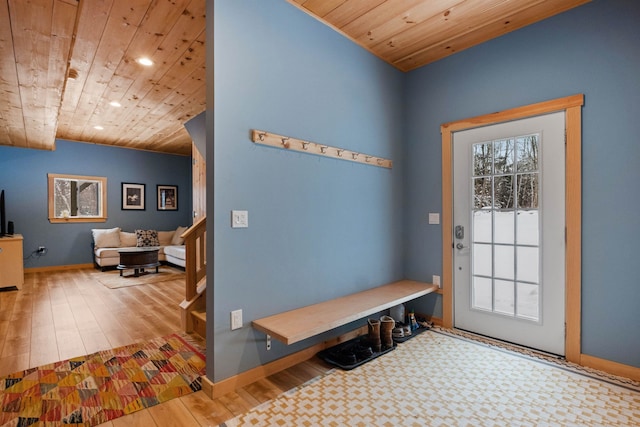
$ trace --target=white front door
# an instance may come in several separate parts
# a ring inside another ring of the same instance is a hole
[[[453,213],[454,327],[564,356],[565,332],[565,132],[564,112],[555,113],[457,132],[453,133]]]

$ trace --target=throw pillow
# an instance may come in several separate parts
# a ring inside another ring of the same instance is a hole
[[[136,230],[137,243],[136,247],[142,247],[159,246],[158,234],[156,230]]]
[[[172,238],[171,245],[182,245],[184,244],[184,240],[181,236],[188,228],[189,227],[185,227],[179,226],[174,233]]]
[[[121,247],[136,247],[137,245],[137,238],[136,233],[132,232],[125,232],[121,231],[120,234],[120,241]]]
[[[109,229],[91,229],[92,233],[94,244],[96,248],[114,247],[120,247],[120,227]]]

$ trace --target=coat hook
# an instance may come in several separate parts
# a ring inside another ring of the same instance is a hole
[[[321,146],[320,149],[321,153],[326,154],[326,151],[328,147],[326,146]]]
[[[360,153],[352,153],[352,157],[354,161],[355,160],[358,158],[359,154]]]
[[[377,164],[380,165],[382,165],[383,161],[382,159],[378,158],[377,160]]]
[[[282,140],[282,144],[285,148],[289,148],[289,141],[288,143],[289,138],[285,137],[283,137]]]
[[[259,133],[258,136],[260,141],[264,141],[264,139],[266,135],[265,133]]]
[[[307,147],[309,144],[309,142],[305,141],[301,141],[302,147],[305,150],[309,149]]]
[[[366,156],[365,159],[366,162],[369,163],[372,156]]]
[[[337,150],[337,155],[340,157],[342,157],[342,154],[344,150],[342,149],[337,149],[336,152]]]

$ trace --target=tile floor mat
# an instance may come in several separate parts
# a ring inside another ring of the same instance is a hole
[[[205,372],[205,351],[188,337],[174,334],[168,336],[87,355],[30,369],[0,378],[0,426],[4,427],[76,425],[81,426],[93,426],[201,389],[201,377]]]
[[[549,363],[560,368],[565,369],[601,380],[640,392],[640,382],[627,378],[618,376],[570,362],[561,357],[505,342],[488,337],[457,329],[446,329],[439,326],[434,326],[437,332],[457,337],[463,339],[489,346],[496,349],[521,354],[536,359],[541,362]]]
[[[221,425],[225,427],[247,426],[640,426],[640,392],[532,358],[435,331],[428,331],[399,346],[396,350],[350,371],[335,370]]]

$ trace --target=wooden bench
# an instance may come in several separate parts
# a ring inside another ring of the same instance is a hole
[[[251,323],[254,328],[289,345],[349,323],[438,290],[437,285],[408,280],[399,281],[335,299],[255,320]]]

